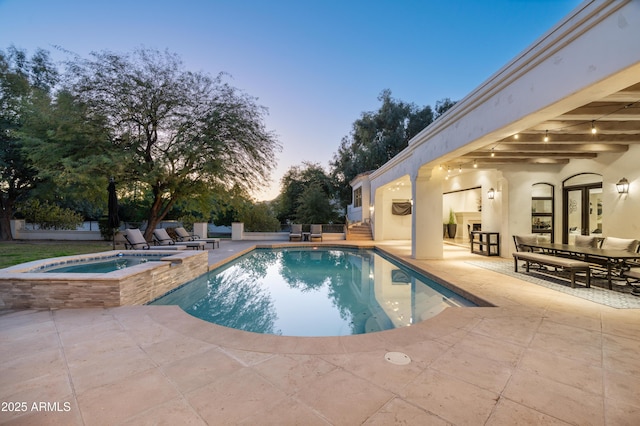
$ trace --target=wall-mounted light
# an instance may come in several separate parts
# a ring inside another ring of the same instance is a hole
[[[626,178],[622,177],[624,178],[620,179],[616,185],[617,192],[620,194],[628,194],[629,190],[629,182]]]
[[[591,124],[591,132],[592,134],[596,134],[597,132],[597,130],[595,126],[595,121],[592,121]]]
[[[494,188],[490,188],[487,193],[487,198],[491,200],[493,200],[495,197],[495,192]]]
[[[544,142],[548,142],[549,140],[548,130],[546,130],[544,138],[543,137]]]

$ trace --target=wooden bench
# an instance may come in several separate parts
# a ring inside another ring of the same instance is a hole
[[[517,252],[513,254],[514,260],[515,272],[518,272],[518,261],[526,261],[526,272],[529,272],[530,263],[534,263],[548,266],[559,267],[570,272],[571,274],[571,287],[575,289],[575,273],[583,270],[586,274],[586,287],[590,287],[590,265],[586,262],[578,260],[548,255],[539,253],[527,252]]]

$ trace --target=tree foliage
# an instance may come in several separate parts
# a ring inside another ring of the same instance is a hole
[[[318,163],[303,162],[302,165],[290,167],[281,180],[281,191],[278,200],[278,211],[277,216],[281,223],[285,223],[288,221],[302,221],[298,211],[305,195],[312,192],[324,198],[328,202],[334,198],[335,188],[331,178]],[[327,221],[336,219],[335,214],[330,217],[332,218],[318,223],[326,223]],[[303,223],[311,223],[312,221],[304,220]]]
[[[379,168],[408,146],[408,141],[430,124],[436,118],[455,103],[448,99],[436,103],[436,114],[430,106],[421,107],[392,98],[391,90],[383,90],[378,99],[383,103],[376,112],[364,112],[360,118],[354,122],[351,134],[343,138],[331,163],[331,175],[335,181],[339,191],[340,202],[346,206],[351,200],[351,189],[349,184],[358,174]]]
[[[222,74],[214,78],[207,75],[184,70],[181,60],[175,54],[149,49],[139,49],[127,56],[106,51],[93,54],[90,60],[76,58],[68,63],[67,91],[72,94],[87,120],[104,124],[110,145],[109,151],[95,154],[113,160],[116,180],[139,183],[150,191],[152,201],[147,216],[147,237],[177,202],[220,187],[229,189],[235,185],[245,188],[252,188],[265,183],[275,163],[275,154],[280,148],[274,135],[265,129],[263,120],[266,110],[255,103],[255,99],[224,82]]]
[[[19,212],[28,222],[36,225],[41,229],[71,230],[75,229],[82,224],[84,219],[82,215],[70,209],[64,208],[57,205],[46,202],[41,202],[37,199],[30,199],[19,207]]]
[[[248,204],[239,215],[238,220],[245,224],[245,230],[252,232],[276,232],[280,230],[280,223],[277,218],[270,203],[265,202]]]
[[[334,222],[337,218],[336,212],[330,200],[324,192],[321,186],[316,183],[311,183],[306,189],[300,198],[299,204],[296,210],[295,221],[299,223],[315,224],[330,223]]]
[[[0,50],[0,239],[5,240],[11,239],[10,222],[15,210],[16,203],[30,192],[39,181],[33,162],[26,156],[25,141],[29,137],[29,126],[27,125],[39,109],[50,104],[50,94],[52,87],[58,82],[58,75],[45,50],[37,50],[29,59],[25,51],[10,46],[6,53]]]

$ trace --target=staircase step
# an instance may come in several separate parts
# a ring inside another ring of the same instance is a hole
[[[371,230],[369,225],[352,225],[349,229],[349,231],[346,237],[347,240],[365,240],[372,241],[373,239]]]

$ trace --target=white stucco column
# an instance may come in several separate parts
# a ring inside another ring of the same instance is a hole
[[[489,232],[500,232],[501,257],[505,257],[509,256],[511,246],[510,241],[509,196],[509,182],[501,171],[493,171],[485,176],[482,182],[482,231]],[[528,215],[530,211],[530,198],[526,203],[522,203],[518,206],[518,210],[525,211]],[[494,190],[494,198],[489,200],[488,195],[489,188]]]
[[[443,206],[441,181],[432,177],[432,169],[427,170],[421,170],[411,176],[412,186],[413,213],[412,216],[412,257],[416,259],[443,259],[442,221],[442,210]]]
[[[369,214],[371,219],[373,236],[374,240],[379,241],[384,239],[383,226],[383,221],[385,220],[385,216],[383,208],[384,202],[384,192],[381,188],[377,188],[373,196],[373,200],[370,201],[370,205],[365,208],[370,208]]]
[[[234,241],[243,240],[244,228],[244,223],[238,222],[233,222],[232,225],[232,240]]]
[[[207,238],[208,236],[208,224],[203,222],[199,222],[201,223],[194,223],[193,226],[193,233],[201,238]]]
[[[492,171],[484,176],[482,180],[482,231],[493,232],[497,232],[501,230],[504,224],[503,215],[503,206],[507,205],[508,199],[508,187],[506,179],[502,178],[502,173],[497,171]],[[488,199],[488,192],[491,188],[494,192],[494,199]],[[528,207],[522,206],[526,209]]]

